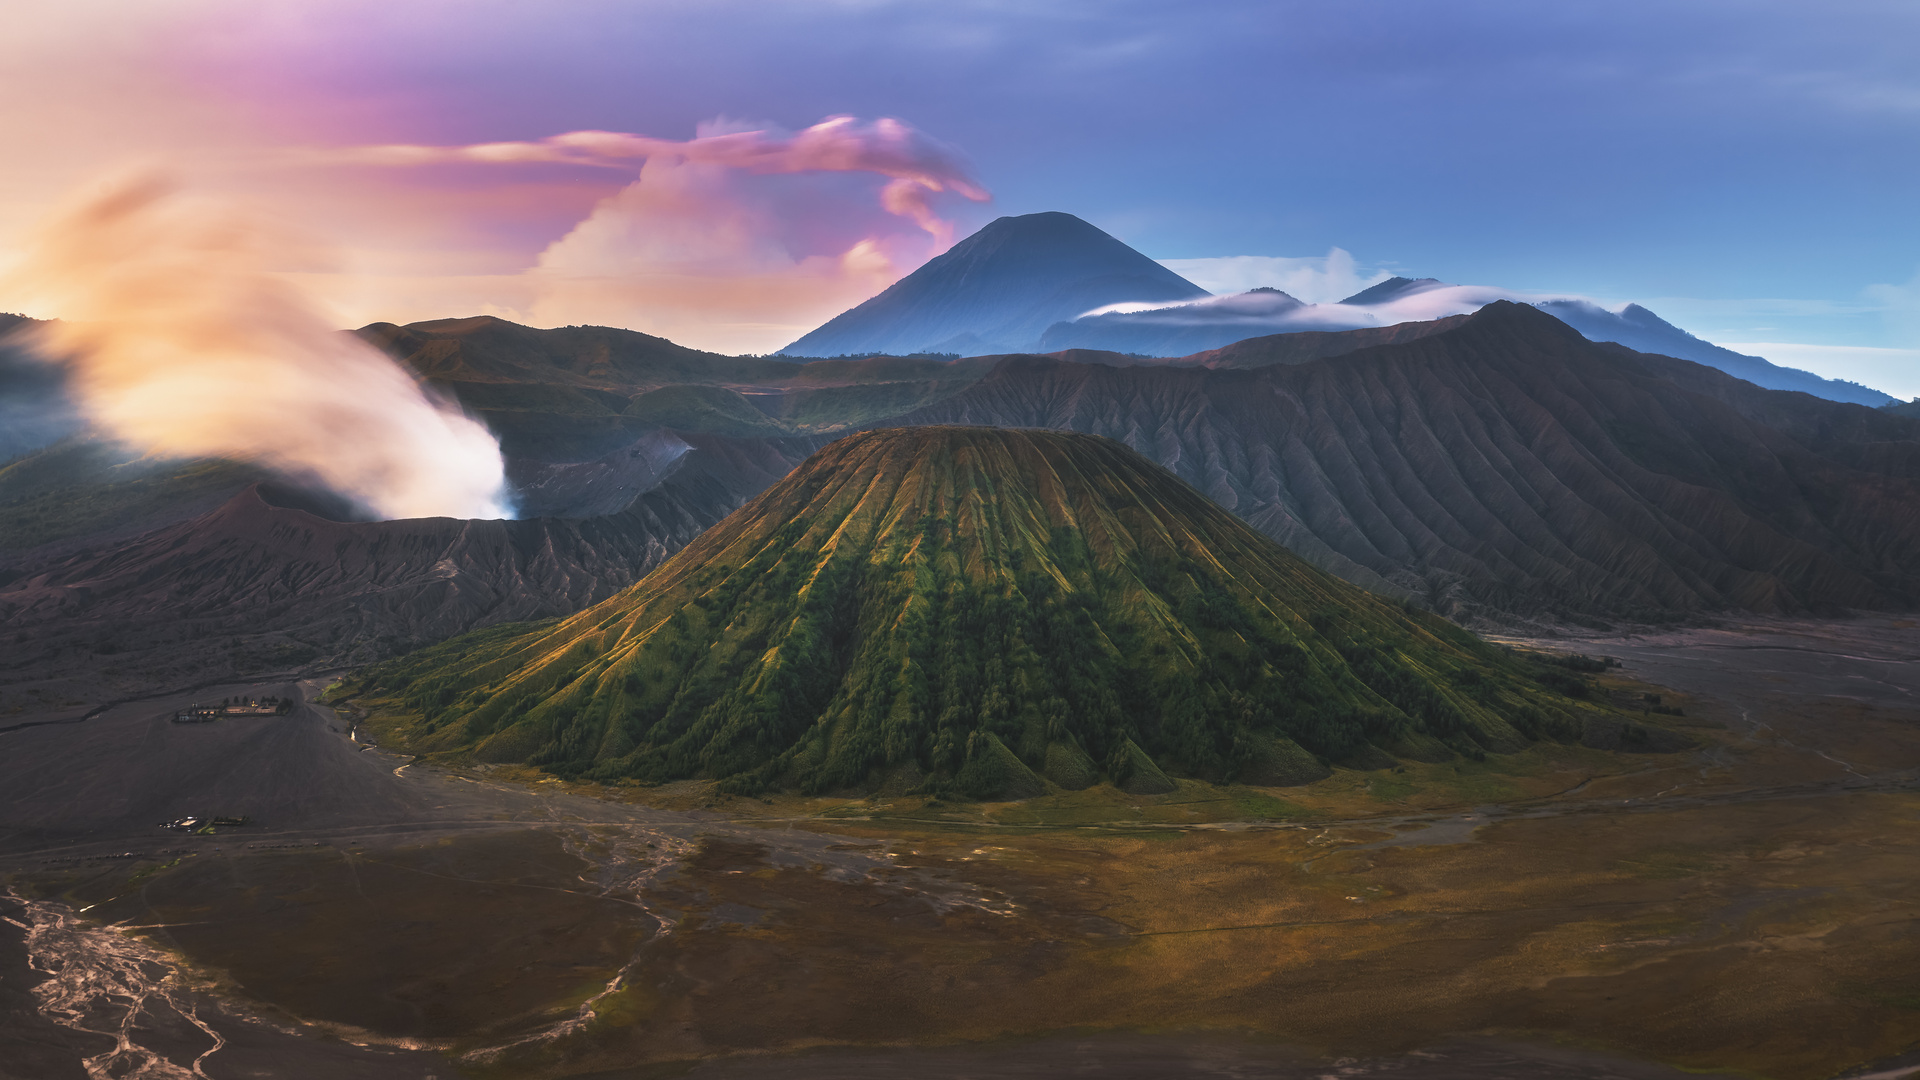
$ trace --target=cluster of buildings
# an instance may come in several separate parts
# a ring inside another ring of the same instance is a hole
[[[291,700],[274,697],[224,699],[219,705],[205,705],[194,703],[174,714],[173,723],[208,723],[225,716],[266,716],[283,714],[291,709]]]

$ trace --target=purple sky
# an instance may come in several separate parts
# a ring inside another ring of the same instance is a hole
[[[964,231],[996,215],[1062,209],[1090,220],[1155,258],[1316,257],[1344,248],[1362,269],[1642,303],[1699,335],[1907,395],[1919,392],[1920,268],[1920,5],[1901,3],[1427,3],[1399,0],[1316,3],[692,2],[416,3],[322,0],[275,5],[31,0],[23,28],[0,51],[0,86],[20,108],[0,126],[14,152],[0,169],[0,243],[13,243],[61,192],[129,159],[160,161],[213,188],[245,193],[328,233],[361,283],[341,308],[410,318],[451,303],[517,312],[516,276],[563,262],[552,247],[638,174],[562,166],[278,171],[236,166],[247,154],[392,143],[444,145],[529,140],[591,128],[684,141],[718,117],[798,131],[831,116],[896,117],[958,154],[992,202],[941,195],[938,209]],[[744,210],[726,220],[831,249],[855,234],[879,236],[889,263],[805,263],[825,253],[791,250],[790,266],[734,236],[741,272],[798,312],[840,301],[925,257],[914,230],[872,209],[884,175],[725,177],[661,176]],[[607,246],[667,212],[651,204],[563,249],[570,273],[603,273]]]

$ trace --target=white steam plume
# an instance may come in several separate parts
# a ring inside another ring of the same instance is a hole
[[[144,176],[114,184],[57,215],[13,276],[11,292],[24,290],[60,320],[46,328],[39,347],[71,368],[73,387],[88,418],[114,436],[152,455],[245,459],[304,480],[318,482],[383,518],[434,516],[497,518],[511,516],[499,443],[481,424],[428,394],[411,375],[374,347],[330,327],[300,292],[268,270],[271,239],[264,227],[216,206],[185,197],[160,177]]]

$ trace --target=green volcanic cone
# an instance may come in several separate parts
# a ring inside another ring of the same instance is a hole
[[[559,623],[502,627],[459,638],[372,671],[365,682],[407,709],[405,739],[415,751],[535,764],[562,775],[654,781],[706,776],[734,790],[917,787],[989,799],[1109,781],[1142,793],[1169,789],[1167,774],[1262,783],[1304,782],[1327,774],[1323,761],[1383,762],[1382,751],[1429,760],[1518,749],[1534,738],[1577,736],[1583,706],[1543,689],[1503,653],[1439,618],[1388,603],[1313,568],[1127,446],[1094,435],[938,426],[868,432],[834,442],[627,591]]]

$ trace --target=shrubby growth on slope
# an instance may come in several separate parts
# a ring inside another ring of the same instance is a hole
[[[564,775],[657,781],[698,776],[723,780],[732,790],[869,788],[889,783],[991,798],[1086,786],[1104,777],[1134,790],[1165,790],[1165,772],[1277,784],[1325,776],[1324,762],[1377,757],[1379,749],[1423,759],[1518,749],[1533,737],[1577,737],[1586,705],[1540,687],[1516,661],[1441,619],[1370,595],[1309,566],[1152,462],[1110,439],[1066,433],[937,427],[870,432],[836,442],[627,591],[565,621],[470,634],[371,671],[364,684],[408,713],[413,749],[533,763]]]

